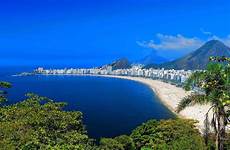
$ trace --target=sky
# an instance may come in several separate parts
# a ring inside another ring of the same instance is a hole
[[[159,55],[171,60],[184,55],[198,48],[207,41],[213,39],[217,39],[223,41],[226,45],[230,45],[230,0],[122,0],[19,0],[0,0],[0,66],[15,65],[38,65],[43,66],[48,65],[53,66],[58,65],[65,66],[88,67],[96,66],[109,63],[119,58],[125,57],[133,61],[138,60],[142,58],[152,51],[156,51]]]

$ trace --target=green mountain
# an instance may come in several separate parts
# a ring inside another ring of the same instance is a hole
[[[230,57],[230,48],[228,47],[223,43],[217,40],[212,40],[205,43],[205,44],[198,49],[181,58],[169,62],[163,63],[159,65],[154,64],[148,65],[144,68],[156,68],[175,69],[194,70],[197,69],[204,69],[207,65],[209,61],[209,57],[212,56],[225,56]]]

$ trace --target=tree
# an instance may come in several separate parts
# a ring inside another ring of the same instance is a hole
[[[215,61],[208,65],[206,70],[202,71],[197,71],[190,76],[186,82],[184,86],[185,90],[190,90],[194,87],[198,87],[201,91],[194,91],[188,96],[183,99],[179,104],[177,108],[177,113],[189,106],[197,104],[211,104],[210,108],[206,114],[206,118],[205,123],[209,123],[208,118],[208,114],[212,109],[213,113],[211,124],[214,129],[216,139],[216,150],[223,150],[224,148],[225,132],[225,128],[227,124],[228,120],[228,113],[226,108],[229,107],[230,103],[230,65],[225,63],[220,63],[220,62],[228,60],[224,57],[211,57],[210,60]]]
[[[124,149],[125,150],[135,150],[135,145],[132,138],[130,136],[124,135],[123,135],[113,138],[120,143],[121,143]]]
[[[82,113],[78,111],[66,111],[62,110],[66,103],[59,102],[55,102],[45,97],[41,97],[37,95],[31,94],[27,94],[29,98],[25,100],[9,106],[1,107],[0,110],[1,117],[0,122],[0,149],[67,149],[88,150],[95,149],[93,142],[88,136],[82,122]]]
[[[5,88],[11,88],[11,84],[7,82],[1,81],[0,82],[0,104],[1,104],[7,101],[6,94],[7,96],[7,91],[5,91]],[[4,90],[1,90],[2,89]]]
[[[122,135],[114,138],[103,138],[100,140],[100,144],[99,149],[104,150],[135,150],[135,146],[133,141],[131,137],[126,135]]]
[[[100,140],[100,144],[99,149],[102,150],[125,150],[122,144],[117,141],[117,140],[110,138],[103,138]]]
[[[137,150],[144,149],[148,150],[153,149],[162,149],[167,150],[176,149],[180,150],[189,149],[197,150],[204,149],[206,148],[202,138],[199,133],[199,132],[195,127],[195,123],[193,120],[177,119],[170,119],[168,120],[160,120],[162,121],[151,120],[145,123],[133,130],[132,134],[130,136],[133,140],[135,144]]]

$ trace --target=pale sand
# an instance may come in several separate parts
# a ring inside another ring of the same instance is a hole
[[[208,105],[198,105],[190,106],[181,111],[178,115],[176,112],[176,109],[178,104],[183,98],[189,94],[191,93],[189,92],[187,92],[183,89],[174,85],[157,80],[154,80],[146,78],[138,77],[121,76],[105,75],[101,75],[104,77],[111,77],[125,79],[137,81],[145,84],[149,86],[156,94],[163,103],[165,105],[173,112],[179,116],[184,118],[197,120],[199,122],[196,124],[198,129],[202,132],[202,131],[204,128],[204,123],[205,115],[208,110],[211,107]]]

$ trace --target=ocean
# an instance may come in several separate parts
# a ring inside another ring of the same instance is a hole
[[[124,134],[128,134],[139,125],[150,119],[158,119],[156,120],[174,118],[174,114],[166,107],[165,107],[154,93],[148,86],[138,82],[129,80],[114,78],[91,76],[72,76],[70,75],[66,76],[62,75],[48,76],[43,75],[29,76],[10,76],[21,71],[27,71],[32,69],[30,68],[19,69],[14,67],[9,68],[5,67],[0,69],[0,80],[11,82],[14,86],[8,90],[9,94],[8,98],[10,104],[15,103],[26,98],[25,93],[32,92],[42,96],[45,96],[56,101],[62,101],[68,103],[66,110],[75,110],[83,112],[83,121],[90,137],[98,139],[101,137],[112,137]]]

